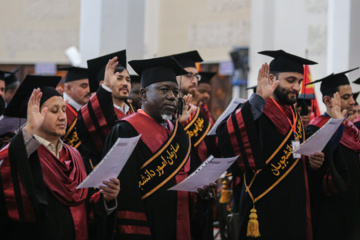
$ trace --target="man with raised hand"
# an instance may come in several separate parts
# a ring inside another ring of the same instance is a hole
[[[264,51],[260,53],[274,58],[269,65],[264,63],[259,71],[256,91],[246,103],[240,105],[229,117],[223,121],[217,130],[219,138],[220,149],[225,157],[240,155],[236,163],[243,173],[242,190],[240,195],[239,218],[239,239],[275,239],[312,240],[312,235],[308,178],[308,161],[314,169],[320,167],[324,157],[324,153],[314,153],[308,160],[303,157],[293,153],[293,148],[299,145],[305,138],[302,122],[293,105],[297,100],[303,78],[303,64],[315,64],[315,62],[279,50],[277,51]]]
[[[103,146],[106,138],[117,120],[133,112],[131,105],[126,102],[131,88],[131,80],[128,72],[126,68],[126,50],[117,52],[89,60],[88,61],[90,92],[96,92],[91,98],[89,102],[79,111],[78,119],[76,125],[79,137],[88,154],[90,168],[94,168],[100,162],[103,150]],[[111,63],[110,64],[110,59],[114,59]],[[105,74],[107,69],[108,74]]]
[[[20,117],[27,117],[27,124],[0,153],[1,158],[0,175],[0,222],[1,234],[4,239],[66,239],[85,240],[91,238],[110,239],[114,230],[112,229],[115,215],[116,199],[120,189],[118,178],[105,181],[101,191],[91,194],[87,194],[93,190],[75,188],[86,178],[86,171],[80,153],[74,148],[62,142],[60,138],[65,134],[66,126],[66,104],[62,97],[54,88],[59,81],[61,77],[33,76],[28,75],[22,83],[6,110],[5,116]],[[97,219],[96,226],[89,224]]]
[[[318,240],[323,239],[360,239],[360,164],[359,160],[360,146],[360,132],[349,119],[345,119],[324,150],[325,156],[324,164],[317,170],[311,172],[313,189],[312,201],[314,234],[314,239]],[[340,119],[344,117],[346,113],[354,111],[355,102],[350,82],[345,74],[354,70],[351,70],[331,75],[311,83],[321,82],[320,90],[323,96],[323,101],[326,106],[326,111],[323,115],[313,119],[306,128],[306,135],[310,136],[330,120],[330,118]]]

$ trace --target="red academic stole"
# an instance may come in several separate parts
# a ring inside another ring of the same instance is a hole
[[[175,176],[177,184],[185,179],[190,168],[190,161],[188,161],[191,148],[191,144],[188,137],[183,129],[182,130],[177,121],[174,127],[170,121],[168,121],[169,130],[162,126],[140,109],[134,114],[128,116],[121,120],[129,122],[134,127],[137,132],[142,134],[141,139],[154,155],[143,164],[139,171],[139,187],[142,193],[142,197],[144,200]],[[177,191],[177,211],[176,240],[186,239],[190,239],[189,212],[184,209],[188,209],[188,192]]]
[[[227,129],[230,139],[234,155],[240,155],[237,161],[239,166],[243,170],[255,170],[264,167],[261,154],[262,149],[258,143],[258,136],[253,133],[256,129],[251,128],[254,120],[249,114],[252,114],[250,104],[247,102],[234,112],[230,116],[227,121]],[[263,113],[273,124],[278,132],[285,137],[292,131],[288,118],[291,119],[292,115],[291,110],[289,106],[276,105],[272,99],[267,98]],[[296,130],[303,135],[302,125]],[[284,117],[284,112],[288,116]]]
[[[127,113],[126,114],[120,110],[118,108],[114,107],[114,110],[117,116],[118,121],[119,120],[126,116],[131,114],[135,112],[134,111],[133,108],[131,104],[129,104],[130,107]]]
[[[345,129],[340,142],[342,145],[356,152],[360,152],[360,144],[359,131],[350,121],[346,119],[345,123],[341,123],[345,126]],[[340,193],[336,183],[336,177],[333,177],[333,173],[330,166],[328,166],[325,174],[322,181],[323,190],[326,195],[331,196],[334,194]],[[308,124],[320,128],[327,123],[330,117],[326,116],[320,116],[314,119]],[[360,160],[360,155],[359,158]]]
[[[88,239],[87,234],[87,222],[85,202],[87,195],[87,189],[75,189],[86,177],[86,171],[80,154],[74,149],[65,144],[60,153],[60,159],[56,158],[43,144],[37,149],[42,169],[44,182],[53,195],[63,204],[69,207],[73,219],[75,230],[75,239],[77,240]]]
[[[177,121],[171,134],[169,130],[159,124],[147,115],[138,111],[137,113],[130,115],[122,120],[129,122],[141,136],[141,140],[145,143],[154,154],[150,159],[146,160],[140,169],[139,187],[142,193],[142,199],[145,199],[161,187],[179,172],[188,160],[191,147],[189,139],[184,131],[178,125]],[[172,124],[169,121],[168,124]]]
[[[350,149],[356,152],[360,152],[360,132],[357,128],[353,123],[346,119],[345,118],[345,123],[341,123],[345,126],[345,128],[344,132],[340,141],[341,144]],[[309,124],[309,125],[313,125],[319,128],[320,128],[331,118],[327,116],[320,116],[318,117],[313,119]]]
[[[81,142],[77,134],[76,127],[77,118],[78,114],[76,110],[71,105],[67,104],[66,110],[67,122],[67,130],[65,135],[62,139],[65,143],[72,147],[77,148],[80,146]]]
[[[34,207],[31,200],[26,191],[19,174],[16,161],[10,161],[9,154],[9,144],[1,150],[0,157],[1,164],[0,167],[0,188],[1,186],[0,193],[1,194],[0,201],[3,197],[5,201],[0,204],[1,212],[0,219],[5,218],[6,214],[11,222],[36,222],[36,216]],[[29,159],[24,159],[27,161]]]

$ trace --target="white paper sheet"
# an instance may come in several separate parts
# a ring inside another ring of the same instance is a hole
[[[2,115],[1,117],[0,115],[0,135],[2,135],[9,132],[14,132],[24,125],[27,121],[27,119],[26,118],[22,118],[8,117]]]
[[[340,119],[336,119],[330,118],[330,120],[325,124],[309,138],[304,142],[303,142],[300,146],[294,153],[300,153],[300,154],[308,156],[317,152],[321,152],[344,120],[346,118]]]
[[[206,185],[213,183],[231,166],[238,157],[237,156],[230,158],[215,158],[211,155],[207,160],[202,163],[195,171],[184,180],[178,184],[169,189],[170,190],[184,191],[193,192],[197,192],[197,188],[202,188]]]
[[[238,98],[234,98],[230,103],[223,113],[221,114],[217,120],[214,125],[210,130],[207,135],[216,135],[216,131],[218,126],[222,121],[222,120],[235,110],[235,108],[241,103],[243,103],[248,100],[244,99]]]
[[[111,178],[117,178],[133,151],[137,144],[139,140],[141,135],[135,137],[129,138],[118,138],[113,146],[99,164],[95,168],[87,177],[84,181],[77,186],[77,188],[90,188],[94,187],[98,188],[100,186],[104,186],[103,182],[104,180],[108,181]]]

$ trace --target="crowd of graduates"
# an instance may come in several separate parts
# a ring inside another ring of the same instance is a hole
[[[10,118],[15,122],[26,117],[26,123],[15,131],[5,131],[1,136],[2,146],[0,153],[0,239],[214,239],[214,220],[219,219],[222,239],[360,239],[360,138],[359,131],[360,123],[359,106],[356,102],[357,93],[353,93],[350,82],[345,74],[356,69],[332,74],[309,84],[321,83],[322,102],[326,105],[325,114],[315,117],[312,113],[313,96],[299,94],[304,76],[304,65],[313,65],[318,63],[280,50],[258,52],[273,58],[269,64],[265,63],[259,68],[257,84],[251,97],[222,120],[216,130],[216,135],[206,135],[215,123],[209,109],[211,81],[216,72],[199,72],[195,65],[204,61],[196,50],[157,58],[127,61],[126,49],[87,61],[87,68],[67,67],[58,70],[67,71],[63,90],[57,86],[62,77],[53,76],[27,75],[21,83],[15,78],[15,72],[0,71],[0,109],[3,119]],[[118,138],[128,138],[141,135],[140,140],[117,178],[103,179],[103,185],[94,189],[76,188],[96,167],[113,147]],[[221,158],[239,156],[228,172],[226,181],[206,185],[196,193],[167,190],[182,181],[211,155]],[[331,118],[344,120],[323,150],[307,156],[293,153],[294,149],[325,125]],[[232,215],[234,226],[225,228],[223,214],[228,211],[221,204],[229,202],[224,196],[233,190],[232,204],[236,214]],[[127,69],[128,63],[138,75],[130,75]],[[224,190],[219,193],[218,185]],[[352,83],[359,84],[359,79]]]

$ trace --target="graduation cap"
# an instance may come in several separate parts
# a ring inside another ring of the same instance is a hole
[[[181,75],[187,74],[188,72],[184,70],[182,66],[171,56],[163,57],[142,60],[133,60],[128,63],[133,68],[135,72],[141,76],[141,87],[144,88],[154,83],[168,81],[172,82],[177,83],[176,76]]]
[[[87,60],[89,78],[90,92],[96,92],[99,86],[100,81],[104,80],[105,70],[108,61],[116,56],[118,57],[118,61],[119,63],[114,72],[118,71],[122,71],[127,68],[126,67],[126,50],[121,50],[123,51],[120,51],[103,56],[93,59]]]
[[[199,84],[201,83],[205,83],[210,84],[210,80],[216,75],[216,72],[199,72],[200,76],[201,76],[201,80],[200,80]]]
[[[20,84],[15,75],[16,71],[17,73],[19,69],[15,69],[9,72],[4,72],[5,87],[6,89],[10,88],[14,88],[18,86]]]
[[[313,84],[316,83],[321,82],[320,89],[320,90],[324,96],[325,95],[334,90],[340,86],[345,85],[350,85],[350,83],[346,75],[345,74],[353,71],[359,68],[360,67],[358,67],[346,71],[335,74],[333,73],[323,78],[312,82],[305,85]]]
[[[360,86],[360,78],[357,79],[352,82],[352,83],[359,84]]]
[[[131,83],[140,83],[141,79],[139,75],[130,75],[131,81]]]
[[[55,88],[61,79],[61,76],[53,76],[31,75],[27,75],[23,81],[20,85],[14,96],[5,109],[4,116],[22,118],[27,118],[27,107],[28,101],[32,93],[35,88],[41,88],[42,96],[40,102],[40,107],[45,101],[54,96],[62,96]]]
[[[10,77],[9,76],[11,75],[11,72],[7,71],[4,71],[0,70],[0,80],[4,81],[6,84],[6,79]]]
[[[196,62],[202,62],[203,60],[199,54],[198,51],[194,50],[193,51],[172,55],[178,62],[183,68],[189,67],[193,67],[196,68]]]
[[[300,57],[295,55],[290,54],[282,50],[277,50],[275,51],[265,51],[257,52],[260,54],[269,56],[274,58],[270,63],[270,72],[297,72],[303,74],[304,70],[303,69],[303,65],[310,65],[317,64],[316,62],[306,59]]]
[[[252,89],[254,93],[256,93],[257,85],[249,87],[248,87],[244,90],[251,90]]]
[[[66,76],[65,79],[65,83],[79,80],[84,79],[88,79],[88,70],[87,68],[75,67],[61,67],[63,68],[59,68],[59,70],[64,70],[68,71]]]

